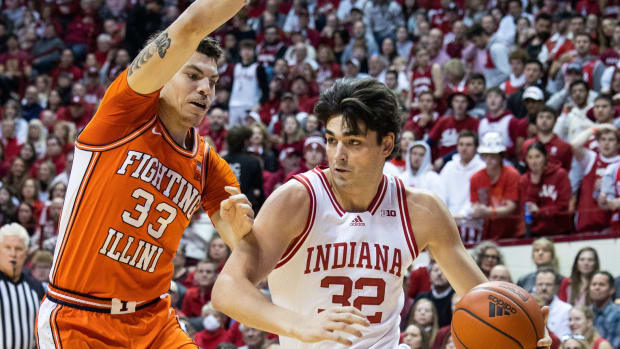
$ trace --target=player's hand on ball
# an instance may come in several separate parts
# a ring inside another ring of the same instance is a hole
[[[231,227],[238,240],[242,239],[251,230],[254,220],[254,213],[251,204],[245,195],[241,193],[236,187],[226,186],[225,190],[232,195],[220,203],[220,214],[222,219],[228,223]]]
[[[328,309],[315,315],[311,320],[298,324],[299,326],[295,331],[295,337],[304,342],[317,342],[325,340],[329,340],[346,345],[352,345],[351,337],[361,337],[363,329],[369,327],[370,323],[362,313],[357,309],[353,307],[339,307]]]
[[[542,310],[544,320],[545,328],[545,337],[541,339],[537,342],[537,346],[538,348],[549,349],[552,343],[552,340],[549,334],[547,327],[547,322],[549,314],[549,308],[548,306],[544,306],[541,310]]]

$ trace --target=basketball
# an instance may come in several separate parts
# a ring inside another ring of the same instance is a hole
[[[530,294],[519,286],[499,280],[478,285],[465,295],[458,303],[455,308],[452,320],[451,329],[453,340],[457,348],[464,349],[498,348],[505,349],[535,349],[538,340],[544,337],[544,322],[542,313],[538,305]]]

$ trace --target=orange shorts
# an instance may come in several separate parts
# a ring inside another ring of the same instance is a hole
[[[35,334],[38,349],[63,348],[79,349],[84,348],[94,349],[102,348],[138,348],[178,348],[189,349],[198,348],[181,328],[174,311],[170,306],[170,297],[165,297],[154,304],[133,313],[112,315],[108,313],[99,313],[58,304],[51,301],[46,297],[41,304],[37,318],[37,324]]]

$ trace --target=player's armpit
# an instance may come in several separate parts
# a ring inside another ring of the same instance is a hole
[[[427,191],[407,188],[407,201],[411,223],[415,222],[412,228],[420,251],[427,247],[439,264],[444,274],[454,289],[460,296],[464,296],[470,289],[479,284],[487,281],[478,267],[464,247],[454,220],[448,210],[438,197]]]
[[[231,18],[244,4],[244,0],[197,0],[190,5],[168,28],[151,39],[130,65],[127,76],[129,85],[135,92],[142,94],[148,94],[161,88],[190,58],[204,37]]]

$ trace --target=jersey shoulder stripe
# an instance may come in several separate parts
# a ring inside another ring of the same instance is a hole
[[[398,202],[403,229],[409,250],[413,260],[417,257],[419,251],[416,243],[411,225],[407,203],[405,187],[401,179],[395,177],[397,188]]]
[[[134,139],[140,135],[152,126],[156,121],[157,117],[155,116],[148,121],[140,126],[134,131],[128,135],[108,144],[100,145],[93,145],[79,141],[76,141],[75,144],[78,148],[89,151],[105,151],[113,149],[118,147],[129,142]]]

